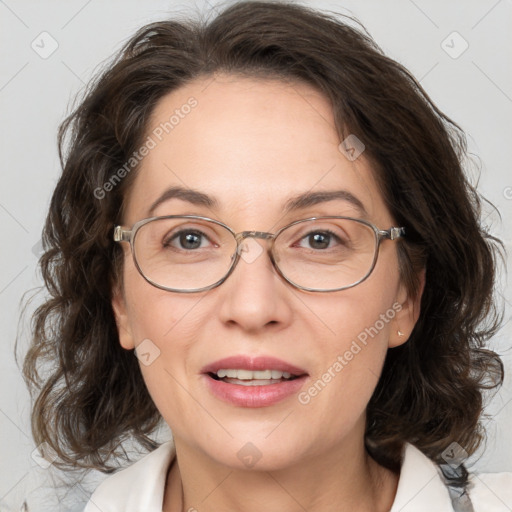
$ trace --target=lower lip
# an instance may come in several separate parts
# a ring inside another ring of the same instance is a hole
[[[257,386],[246,386],[229,383],[220,380],[216,380],[208,375],[205,375],[208,387],[213,394],[218,398],[224,401],[240,407],[255,408],[269,406],[277,403],[297,393],[303,385],[308,376],[305,375],[294,379],[273,384]]]

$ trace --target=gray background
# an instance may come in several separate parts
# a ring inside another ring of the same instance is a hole
[[[24,292],[40,284],[36,266],[39,238],[50,196],[59,174],[56,146],[56,130],[71,104],[72,98],[88,81],[96,69],[142,24],[169,16],[174,10],[186,14],[209,6],[205,2],[124,1],[74,0],[65,2],[0,0],[0,107],[2,116],[0,210],[1,247],[0,254],[0,311],[2,335],[0,369],[2,396],[0,407],[0,511],[19,510],[23,497],[27,498],[31,511],[81,510],[88,489],[92,488],[103,475],[94,475],[81,486],[74,486],[58,506],[56,491],[51,489],[66,477],[55,470],[41,468],[30,455],[35,447],[30,435],[29,420],[30,401],[13,356],[21,299]],[[447,0],[349,1],[335,0],[301,2],[308,5],[353,15],[362,21],[370,33],[387,53],[410,69],[440,108],[468,133],[470,150],[481,171],[473,169],[469,172],[482,192],[501,212],[502,220],[488,208],[484,223],[511,248],[512,218],[512,174],[510,166],[512,107],[512,0]],[[490,436],[485,453],[472,458],[478,471],[512,471],[512,378],[508,375],[505,385],[487,408],[495,419],[486,423]],[[501,274],[500,281],[507,323],[493,342],[493,347],[503,353],[508,372],[512,369],[512,358],[510,354],[512,295],[506,274]],[[52,39],[40,34],[46,30],[59,45],[55,52],[43,59],[39,53],[51,50]],[[27,335],[21,338],[21,349],[27,346]]]

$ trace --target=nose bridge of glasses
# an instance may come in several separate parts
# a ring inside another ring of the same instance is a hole
[[[270,252],[272,251],[273,243],[275,236],[274,234],[268,232],[256,231],[243,231],[235,235],[237,246],[237,252],[247,263],[251,263],[261,255],[264,250],[262,246],[255,241],[251,243],[245,241],[246,239],[255,238],[266,240],[271,240],[271,247],[268,249],[271,260],[274,260]]]
[[[271,233],[267,232],[257,231],[242,231],[244,232],[236,233],[235,237],[238,243],[239,243],[248,238],[272,239],[273,239],[275,235]]]

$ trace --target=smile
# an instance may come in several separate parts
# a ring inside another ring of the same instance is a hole
[[[242,369],[220,369],[215,373],[209,374],[214,378],[216,377],[220,380],[234,384],[250,386],[275,384],[287,380],[296,378],[296,376],[288,372],[267,369],[267,370],[254,371]]]
[[[299,392],[308,376],[307,372],[293,365],[271,357],[260,357],[252,358],[248,356],[234,356],[213,363],[205,367],[202,372],[206,380],[206,384],[210,392],[217,398],[236,406],[252,408],[269,406],[277,403]]]

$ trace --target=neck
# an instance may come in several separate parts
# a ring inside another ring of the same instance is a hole
[[[235,510],[242,512],[259,512],[263,509],[283,512],[301,510],[312,512],[346,511],[355,512],[374,512],[387,511],[392,507],[399,476],[379,465],[367,454],[363,442],[357,443],[349,442],[346,446],[304,459],[300,463],[271,471],[245,470],[234,469],[217,463],[179,440],[175,440],[177,456],[168,473],[163,512],[179,511],[224,512]]]

